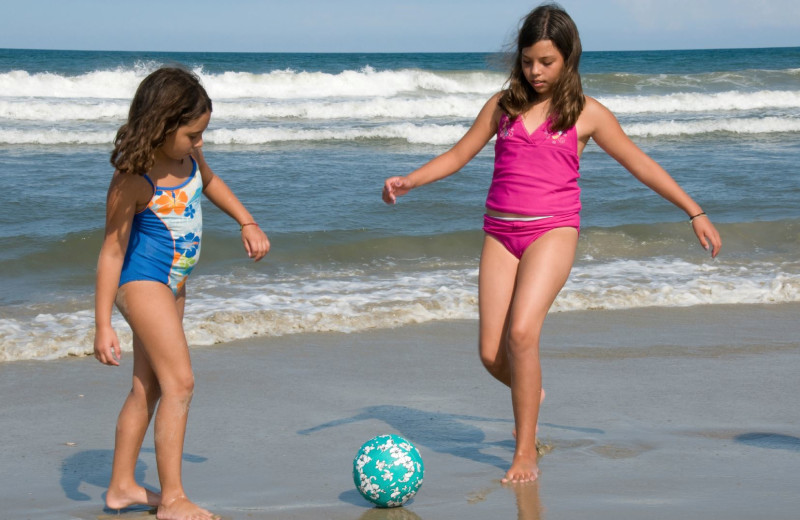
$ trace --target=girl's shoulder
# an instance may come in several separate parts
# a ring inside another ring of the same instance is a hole
[[[501,106],[500,101],[503,95],[504,91],[496,92],[492,97],[490,97],[487,101],[484,106],[484,110],[491,110],[493,114],[498,113],[503,111]]]
[[[591,96],[585,95],[584,97],[585,101],[584,108],[581,114],[581,118],[585,115],[590,116],[597,115],[598,111],[607,110],[605,106]]]
[[[481,126],[486,125],[485,127],[497,129],[501,117],[504,112],[500,104],[500,99],[502,96],[503,92],[501,91],[490,97],[481,110],[476,119],[476,124]]]
[[[112,177],[112,185],[132,190],[137,190],[142,189],[152,191],[154,185],[147,175],[143,175],[131,173],[123,173],[118,170],[115,170]]]
[[[580,137],[589,136],[593,135],[597,130],[609,124],[618,124],[615,117],[612,112],[601,103],[595,99],[589,96],[585,96],[585,105],[576,123],[576,126]]]
[[[116,170],[113,174],[109,189],[109,194],[124,200],[128,200],[135,203],[139,208],[147,205],[152,197],[155,189],[153,183],[144,175],[125,173]]]
[[[492,96],[487,102],[485,106],[485,110],[490,111],[492,117],[492,121],[495,127],[499,124],[502,117],[506,115],[505,111],[502,107],[500,101],[503,96],[505,91],[499,91]]]

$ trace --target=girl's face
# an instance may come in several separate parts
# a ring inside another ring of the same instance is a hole
[[[564,59],[560,52],[550,40],[540,40],[532,45],[522,49],[520,57],[522,70],[525,77],[538,95],[548,97],[552,96],[552,87],[559,78],[564,67]]]
[[[211,112],[209,111],[198,118],[185,125],[181,126],[174,132],[167,135],[164,143],[159,149],[166,157],[176,160],[182,160],[191,154],[198,148],[202,147],[203,143],[202,135],[208,125],[210,120]]]

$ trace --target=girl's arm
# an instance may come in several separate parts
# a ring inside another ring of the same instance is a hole
[[[122,267],[130,235],[133,219],[137,209],[137,199],[149,189],[149,185],[143,186],[147,182],[140,176],[115,172],[107,194],[105,231],[97,266],[95,301],[95,328],[94,355],[100,362],[110,365],[119,365],[121,350],[117,336],[111,325],[112,310],[118,287]]]
[[[683,210],[690,217],[701,216],[691,220],[692,227],[702,246],[707,249],[711,248],[712,257],[716,257],[721,247],[721,240],[718,232],[700,207],[660,165],[635,145],[624,132],[613,114],[599,102],[587,96],[586,106],[577,123],[580,136],[586,141],[590,137],[607,153],[616,160],[640,181],[661,196]]]
[[[192,156],[197,160],[204,187],[203,192],[211,202],[239,223],[241,230],[241,236],[244,247],[249,257],[257,261],[264,257],[269,252],[270,244],[266,235],[259,227],[251,215],[222,179],[215,175],[205,160],[201,148],[196,148]]]
[[[496,133],[501,111],[498,105],[498,100],[502,93],[498,93],[489,100],[484,106],[471,127],[463,137],[449,150],[433,159],[407,176],[399,176],[386,179],[383,190],[382,197],[386,203],[392,204],[396,203],[396,197],[404,195],[414,188],[434,182],[453,174],[459,170],[478,154]]]

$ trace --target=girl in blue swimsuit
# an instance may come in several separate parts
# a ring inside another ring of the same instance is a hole
[[[121,353],[119,341],[110,321],[114,303],[133,330],[133,385],[118,417],[111,479],[105,503],[111,509],[121,509],[139,503],[158,507],[157,518],[185,518],[212,519],[216,516],[188,500],[182,485],[181,464],[185,431],[194,382],[188,347],[182,325],[187,278],[199,258],[202,230],[201,193],[240,224],[245,252],[257,262],[269,251],[269,240],[230,189],[207,165],[202,155],[202,135],[210,120],[212,103],[196,76],[180,68],[162,68],[149,75],[140,85],[131,104],[128,120],[118,131],[110,161],[116,168],[108,191],[105,233],[97,267],[95,357],[106,365],[119,365]],[[143,438],[155,411],[155,453],[161,487],[160,494],[141,487],[133,477]]]

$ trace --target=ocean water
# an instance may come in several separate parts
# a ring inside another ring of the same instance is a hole
[[[191,345],[225,344],[237,338],[314,331],[350,332],[426,321],[477,317],[477,274],[484,198],[492,173],[493,142],[455,176],[413,192],[391,208],[379,199],[384,178],[407,173],[458,141],[487,99],[504,85],[506,65],[496,54],[285,54],[78,52],[0,49],[0,336],[0,361],[55,358],[92,352],[94,270],[103,232],[105,194],[112,171],[108,160],[115,131],[123,123],[136,85],[159,65],[181,63],[198,73],[215,104],[205,143],[207,160],[252,212],[272,241],[272,251],[261,263],[251,263],[242,251],[237,225],[206,201],[203,256],[190,281],[185,328]],[[554,305],[553,312],[644,307],[800,302],[800,48],[584,53],[581,69],[585,91],[609,107],[635,142],[666,168],[709,213],[723,235],[723,253],[713,261],[698,245],[683,213],[642,186],[594,144],[587,146],[581,162],[583,198],[582,233],[573,275]],[[114,324],[127,348],[130,337],[123,320],[116,314]]]

